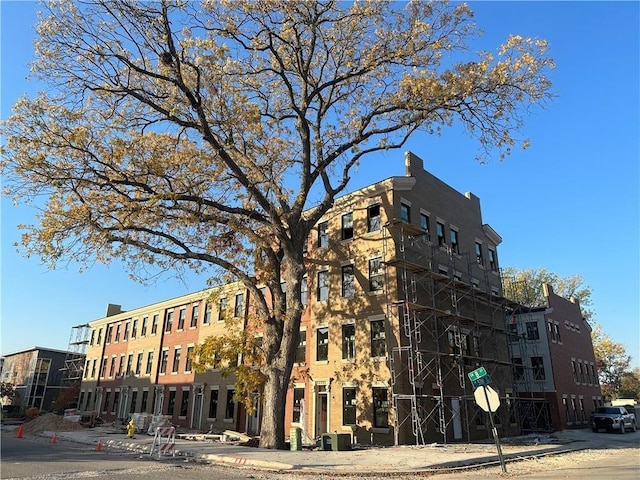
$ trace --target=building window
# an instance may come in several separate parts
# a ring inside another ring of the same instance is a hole
[[[182,330],[184,329],[184,325],[186,318],[186,308],[182,307],[184,308],[180,308],[179,313],[178,324],[177,328],[178,330]]]
[[[142,366],[143,358],[143,353],[138,353],[136,363],[135,373],[136,375],[140,375]]]
[[[117,343],[118,343],[120,339],[121,329],[121,324],[118,324],[116,327],[115,339],[114,342]]]
[[[367,208],[367,231],[371,232],[380,230],[381,226],[380,211],[380,204],[375,204],[377,205],[372,205]]]
[[[584,422],[586,422],[586,415],[584,403],[584,399],[583,398],[579,398],[580,416],[581,420]]]
[[[111,343],[112,339],[113,327],[114,326],[110,325],[107,328],[105,338],[105,343],[107,344]]]
[[[370,335],[371,357],[384,357],[386,354],[386,338],[384,320],[371,320],[370,323]]]
[[[404,223],[410,223],[410,206],[404,203],[401,203],[400,210],[401,222]]]
[[[342,215],[342,228],[341,230],[342,240],[347,240],[352,239],[354,234],[353,225],[353,212]]]
[[[317,328],[317,340],[316,357],[317,361],[328,361],[328,338],[329,332],[328,327]]]
[[[328,301],[329,291],[328,272],[329,271],[326,270],[318,272],[317,277],[317,301]]]
[[[117,376],[122,376],[124,372],[124,363],[125,359],[124,355],[121,355],[119,361]]]
[[[484,261],[483,256],[482,247],[481,243],[477,242],[475,242],[475,250],[476,260],[477,264],[482,265],[484,265]]]
[[[343,403],[343,414],[342,425],[356,425],[356,389],[353,387],[343,387],[342,391]]]
[[[127,341],[129,336],[129,322],[126,322],[124,325],[123,337],[123,341]]]
[[[428,241],[430,240],[429,229],[429,216],[425,214],[421,213],[420,216],[420,226],[423,233],[422,237],[424,241]]]
[[[177,393],[176,390],[171,390],[169,393],[168,406],[167,411],[167,415],[172,416],[173,416],[175,408],[175,404],[176,396]]]
[[[233,396],[234,398],[234,389],[228,389],[227,392],[226,404],[225,409],[225,419],[234,419],[235,404]]]
[[[143,317],[141,329],[141,336],[144,337],[145,337],[147,333],[148,323],[148,317],[144,316],[146,317]]]
[[[533,372],[533,376],[534,380],[545,380],[545,371],[544,367],[543,358],[538,356],[539,357],[531,357],[531,363]]]
[[[299,333],[299,341],[297,346],[296,351],[295,363],[302,364],[306,363],[306,330],[301,330]]]
[[[301,422],[301,413],[302,405],[304,401],[304,387],[294,387],[293,407],[293,411],[292,422],[297,423]]]
[[[369,291],[373,292],[376,291],[382,290],[383,286],[382,257],[377,257],[369,260]]]
[[[133,354],[129,354],[127,357],[126,374],[127,375],[131,375],[132,371],[133,363]]]
[[[113,356],[111,359],[111,363],[109,373],[109,377],[113,377],[115,372],[116,358],[118,357]]]
[[[185,417],[187,416],[189,400],[190,392],[190,390],[186,389],[182,391],[182,395],[180,411],[180,415],[181,417]]]
[[[227,305],[227,299],[228,298],[224,297],[219,300],[219,301],[218,322],[222,322],[225,321],[226,317]]]
[[[172,329],[173,317],[173,311],[171,310],[166,312],[165,321],[165,333],[170,333]]]
[[[152,370],[153,359],[154,357],[154,353],[155,352],[152,351],[148,352],[147,359],[146,369],[145,373],[147,374],[151,374]]]
[[[141,413],[146,413],[147,407],[149,390],[143,390],[141,400],[141,405],[140,409]]]
[[[443,246],[446,245],[445,232],[445,227],[443,223],[439,222],[438,221],[436,225],[436,229],[438,244],[439,246]]]
[[[342,267],[342,296],[348,298],[353,298],[355,293],[355,286],[354,265],[346,265]]]
[[[91,334],[90,345],[93,346],[94,344],[95,330],[92,330]]]
[[[205,311],[203,319],[203,325],[209,325],[211,320],[212,305],[210,304],[206,304],[205,307]]]
[[[131,338],[133,339],[137,337],[138,324],[138,320],[136,319],[134,319],[132,325]]]
[[[373,406],[374,428],[389,428],[388,417],[389,408],[388,393],[388,389],[385,387],[373,387]]]
[[[459,253],[459,244],[458,233],[455,229],[450,229],[451,250],[455,253]]]
[[[104,405],[102,411],[103,412],[107,413],[105,412],[109,411],[111,391],[106,391]]]
[[[101,329],[99,329],[96,343],[98,344],[96,345],[100,345],[101,343],[102,331],[102,327]]]
[[[136,410],[137,398],[138,391],[134,390],[132,393],[131,401],[130,405],[130,409],[129,413],[131,414],[135,413]]]
[[[355,358],[355,324],[343,324],[342,327],[342,358],[346,360],[351,360]]]
[[[308,301],[308,280],[307,276],[304,276],[302,280],[301,287],[301,295],[300,300],[303,307],[303,308],[307,305]]]
[[[192,307],[192,311],[190,324],[190,328],[194,328],[197,327],[198,322],[199,310],[199,305],[193,305]]]
[[[168,350],[163,350],[161,355],[160,372],[161,373],[166,373],[168,361]]]
[[[155,335],[157,332],[159,320],[159,316],[158,314],[154,314],[152,321],[151,335]]]
[[[114,392],[114,397],[112,405],[111,412],[113,414],[115,414],[118,406],[120,394],[119,390]],[[91,393],[92,392],[89,392],[89,396]],[[88,399],[89,400],[90,397],[88,397]],[[90,402],[88,401],[88,405]]]
[[[239,293],[235,295],[234,313],[234,317],[242,317],[243,311],[244,299],[244,295],[243,293]]]
[[[560,343],[562,342],[558,324],[553,323],[553,334],[558,343]]]
[[[319,223],[318,227],[317,248],[323,248],[328,246],[328,222],[324,221],[326,222]]]
[[[219,393],[218,389],[212,389],[210,392],[209,410],[208,414],[208,418],[215,419],[217,418],[217,414],[218,402]]]
[[[490,248],[488,248],[488,254],[489,264],[491,271],[497,271],[498,267],[497,265],[496,254],[494,250]]]
[[[526,322],[527,338],[529,340],[539,340],[539,333],[537,320],[532,322]]]
[[[177,372],[179,371],[179,365],[181,353],[181,348],[179,347],[175,347],[174,352],[174,356],[172,368],[172,372],[176,373]]]
[[[190,372],[192,369],[194,346],[189,346],[187,349],[187,355],[186,359],[185,372]]]
[[[106,372],[107,362],[107,358],[103,358],[101,362],[100,370],[99,372],[99,376],[100,378],[104,378]]]

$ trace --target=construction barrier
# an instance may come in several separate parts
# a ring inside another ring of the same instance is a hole
[[[153,455],[154,450],[158,447],[158,455],[159,459],[163,455],[167,455],[171,454],[175,458],[175,427],[157,427],[155,433],[154,440],[150,451],[150,455]]]

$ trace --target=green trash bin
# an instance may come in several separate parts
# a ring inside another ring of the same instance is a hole
[[[327,451],[345,451],[351,449],[351,438],[350,434],[324,433],[321,437],[322,450]]]
[[[292,427],[290,430],[290,451],[298,451],[302,450],[301,428],[297,427]]]

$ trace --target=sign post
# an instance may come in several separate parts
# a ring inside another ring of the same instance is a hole
[[[492,434],[496,445],[501,467],[503,472],[507,473],[506,465],[504,459],[499,438],[497,432],[494,421],[493,414],[500,405],[499,394],[492,388],[488,385],[491,381],[490,377],[483,366],[467,374],[474,388],[474,397],[478,405],[486,412],[488,412],[492,430]]]

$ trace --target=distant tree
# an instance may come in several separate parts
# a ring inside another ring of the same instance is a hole
[[[603,395],[610,399],[615,399],[621,396],[624,375],[630,373],[629,368],[631,358],[627,353],[626,349],[623,343],[615,342],[609,335],[605,333],[601,325],[596,325],[592,330],[592,338],[601,387]]]
[[[5,397],[10,400],[16,397],[17,393],[15,389],[15,385],[13,383],[1,382],[0,385],[0,402],[1,400],[2,402]]]
[[[37,57],[32,70],[46,86],[36,99],[21,98],[0,132],[6,140],[1,153],[3,184],[17,202],[45,202],[36,226],[26,226],[22,241],[27,254],[37,254],[51,267],[74,260],[84,266],[121,258],[136,280],[167,271],[176,276],[189,269],[223,281],[242,281],[256,303],[263,331],[263,402],[260,446],[272,448],[284,447],[284,410],[303,308],[300,299],[306,241],[313,227],[347,188],[354,167],[376,152],[400,149],[416,131],[437,135],[441,128],[458,122],[480,141],[481,155],[509,155],[518,139],[527,109],[551,99],[548,72],[554,62],[546,55],[547,42],[513,35],[494,53],[476,51],[471,42],[479,32],[471,20],[472,14],[465,3],[428,2],[223,0],[210,2],[168,1],[91,0],[80,2],[45,2],[38,26]],[[263,284],[270,293],[268,303],[260,289]]]
[[[623,373],[621,380],[621,385],[619,393],[619,398],[640,399],[640,368],[636,367],[633,370]]]
[[[535,268],[519,269],[515,267],[505,267],[503,271],[504,296],[527,307],[537,307],[545,305],[545,299],[543,291],[543,283],[549,283],[556,294],[568,299],[574,297],[579,300],[583,316],[588,320],[593,317],[593,311],[588,308],[592,305],[591,294],[591,287],[584,285],[582,276],[578,274],[568,277],[562,277],[555,273],[549,271],[545,268]]]
[[[60,394],[57,399],[53,401],[52,408],[59,413],[64,413],[64,409],[69,407],[69,405],[73,403],[78,396],[80,389],[81,383],[82,382],[78,381],[68,388],[64,389]]]

